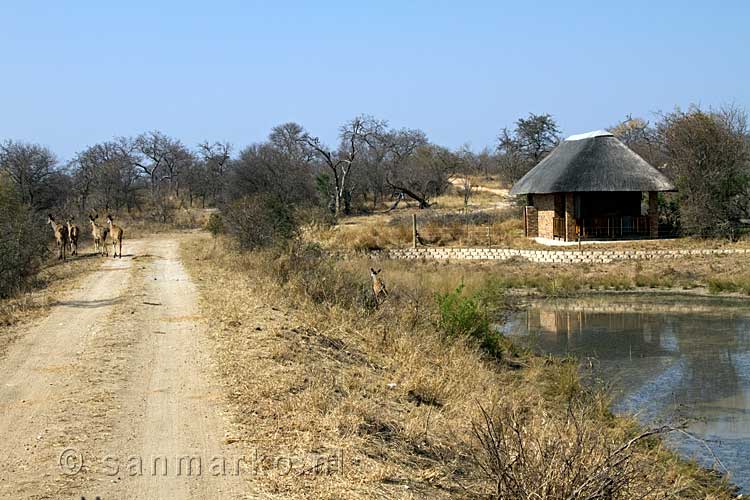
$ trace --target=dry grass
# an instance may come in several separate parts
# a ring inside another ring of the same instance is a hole
[[[496,208],[503,208],[509,206],[511,200],[505,196],[495,194],[491,192],[483,191],[474,191],[471,195],[467,206],[470,210],[474,210]],[[464,209],[464,199],[455,189],[451,189],[448,193],[435,198],[432,202],[433,209],[444,210],[451,209],[456,210],[460,210]]]
[[[337,225],[330,228],[308,228],[305,234],[308,240],[317,242],[330,249],[363,252],[379,249],[406,247],[412,245],[412,214],[417,215],[419,233],[428,246],[505,246],[529,248],[534,247],[535,243],[523,237],[523,222],[520,216],[520,208],[512,206],[512,201],[500,190],[484,179],[473,179],[474,185],[478,190],[472,194],[469,204],[466,208],[457,187],[452,187],[443,195],[433,200],[433,207],[427,210],[420,210],[412,203],[387,213],[388,205],[379,207],[376,213],[342,218]]]
[[[394,213],[345,218],[338,225],[328,228],[307,229],[306,234],[307,240],[318,242],[328,249],[364,252],[381,249],[410,247],[412,243],[412,228],[411,213],[417,214],[419,234],[426,246],[484,246],[526,248],[535,248],[540,246],[523,236],[523,221],[516,216],[518,211],[513,208],[474,212],[466,215],[456,211],[418,210],[402,210]]]
[[[394,498],[501,497],[492,470],[485,467],[491,454],[475,433],[486,420],[482,407],[495,423],[509,412],[531,415],[524,422],[534,440],[564,445],[572,436],[584,438],[587,460],[603,456],[638,433],[633,423],[610,416],[605,398],[582,388],[573,365],[565,361],[532,357],[520,360],[526,369],[506,369],[486,358],[473,343],[462,340],[447,341],[436,329],[434,293],[456,287],[461,270],[449,272],[445,266],[434,264],[396,271],[403,263],[383,263],[385,278],[392,294],[380,309],[373,309],[366,300],[367,261],[325,262],[320,270],[303,261],[265,253],[243,254],[230,250],[222,241],[203,238],[185,242],[184,259],[202,294],[202,307],[217,345],[217,358],[241,433],[239,438],[244,450],[259,449],[268,457],[292,456],[309,465],[322,457],[342,457],[343,463],[326,472],[306,466],[289,475],[271,469],[255,477],[259,494],[287,498]],[[728,490],[714,477],[680,461],[653,440],[634,447],[633,460],[637,467],[617,498],[730,498]],[[579,425],[585,432],[572,434],[566,410],[571,404],[590,409]],[[545,461],[537,460],[518,473],[529,479]],[[468,288],[481,290],[479,275],[465,279]],[[520,444],[533,448],[532,440],[523,439]],[[551,494],[537,498],[562,498]]]

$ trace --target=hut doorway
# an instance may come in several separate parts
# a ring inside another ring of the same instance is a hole
[[[553,232],[553,238],[560,239],[565,239],[565,204],[566,198],[564,193],[554,193],[554,198]]]

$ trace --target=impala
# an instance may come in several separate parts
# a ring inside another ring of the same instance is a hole
[[[117,246],[119,243],[119,258],[123,257],[122,256],[122,242],[123,232],[122,228],[114,224],[113,220],[111,215],[107,215],[107,221],[112,239],[113,253],[113,258],[118,257],[117,250]]]
[[[372,267],[370,271],[370,275],[372,282],[372,289],[373,295],[375,302],[377,308],[380,304],[379,297],[382,296],[384,301],[388,293],[384,282],[379,275],[383,269],[374,270]]]
[[[62,224],[56,222],[51,214],[48,214],[48,224],[50,224],[54,232],[54,236],[57,244],[59,253],[58,258],[60,260],[65,260],[66,247],[68,244],[68,229],[66,225]]]
[[[66,222],[68,231],[69,238],[70,252],[71,255],[77,255],[77,251],[78,241],[80,233],[80,229],[78,225],[77,225],[72,222],[73,218],[69,217]]]
[[[89,215],[89,219],[92,227],[92,235],[94,242],[96,254],[105,255],[109,255],[106,246],[106,242],[109,230],[106,226],[100,226],[96,221],[98,214]]]

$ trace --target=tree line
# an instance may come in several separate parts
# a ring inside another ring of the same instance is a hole
[[[284,204],[316,205],[335,217],[368,211],[406,199],[425,209],[450,186],[451,175],[481,176],[509,187],[546,156],[562,139],[559,125],[550,114],[529,114],[499,132],[496,143],[476,153],[466,146],[453,150],[431,142],[422,130],[391,127],[387,121],[361,114],[339,126],[337,143],[331,146],[296,122],[275,126],[265,140],[237,150],[229,142],[209,141],[190,146],[157,130],[130,137],[118,137],[87,147],[64,164],[44,145],[8,140],[0,141],[0,182],[8,184],[21,204],[39,211],[57,210],[82,217],[92,210],[129,212],[167,222],[175,210],[187,207],[223,207],[237,199],[260,193],[270,194]],[[693,107],[657,115],[655,123],[629,116],[608,128],[619,138],[674,181],[680,192],[662,198],[662,214],[682,225],[684,231],[708,236],[732,234],[748,216],[750,186],[747,117],[746,111],[733,106],[711,111]]]
[[[316,201],[336,216],[372,209],[398,192],[424,208],[430,207],[431,199],[447,190],[449,177],[476,160],[470,150],[453,151],[430,142],[422,130],[390,128],[386,121],[363,115],[346,122],[339,128],[339,144],[331,147],[297,123],[287,123],[274,127],[266,140],[237,151],[227,142],[204,142],[192,147],[159,131],[146,132],[135,137],[118,137],[91,146],[75,154],[69,162],[62,164],[50,149],[42,145],[9,140],[0,142],[0,172],[17,192],[21,202],[42,211],[52,209],[84,214],[93,209],[126,211],[167,220],[171,210],[182,207],[222,206],[233,199],[257,192],[271,192],[286,202]]]

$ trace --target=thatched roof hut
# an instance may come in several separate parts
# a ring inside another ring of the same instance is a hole
[[[649,164],[610,133],[602,130],[571,136],[563,142],[513,186],[510,195],[545,193],[586,192],[617,192],[628,191],[649,192],[674,191],[675,187],[664,175]]]
[[[571,240],[579,238],[652,237],[658,236],[658,222],[656,216],[657,193],[677,190],[669,179],[607,131],[601,130],[569,137],[513,186],[510,195],[528,195],[528,205],[526,211],[526,235]],[[649,193],[649,209],[645,215],[642,208],[642,193]]]

